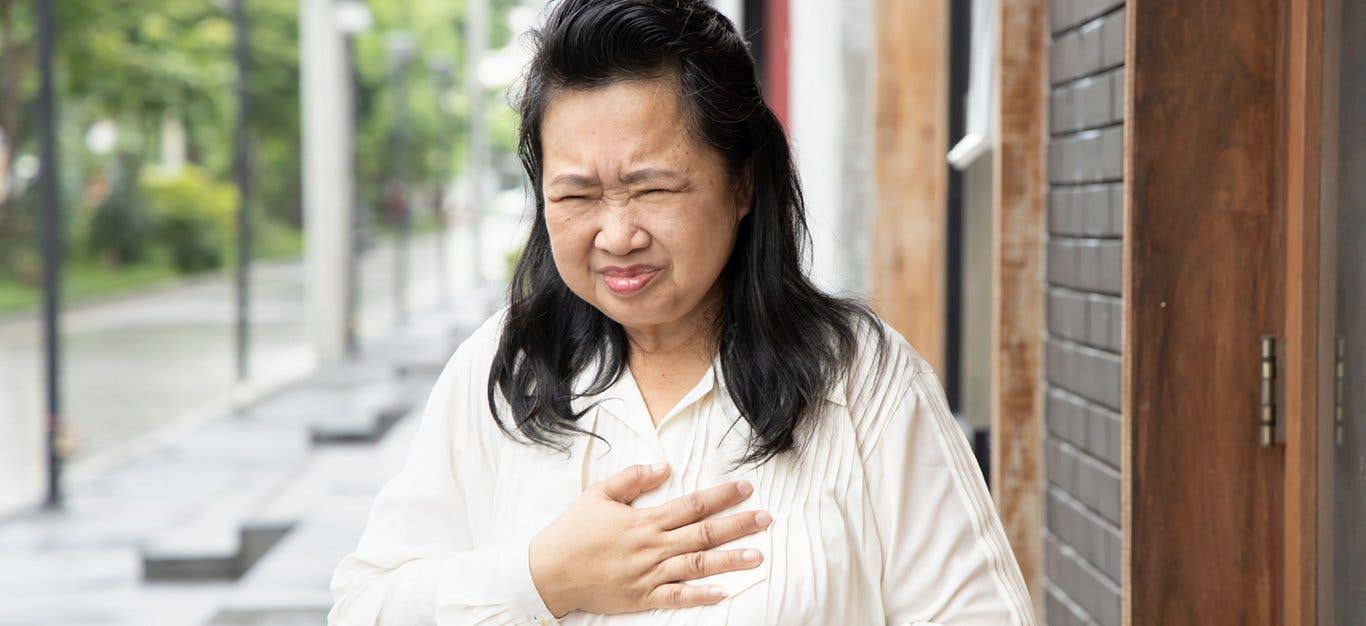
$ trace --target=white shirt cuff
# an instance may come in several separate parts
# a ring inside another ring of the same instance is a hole
[[[495,561],[498,565],[497,579],[510,595],[509,603],[512,608],[521,613],[520,617],[528,623],[538,626],[558,626],[559,622],[546,606],[533,581],[529,561],[530,536],[526,540],[499,544],[496,549],[498,557]]]

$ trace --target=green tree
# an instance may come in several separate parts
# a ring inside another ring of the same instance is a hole
[[[60,113],[65,204],[81,225],[94,221],[80,214],[106,208],[100,224],[136,223],[109,219],[107,198],[86,198],[90,184],[117,178],[111,170],[115,159],[88,154],[79,138],[95,120],[113,120],[119,129],[118,155],[134,172],[159,153],[162,121],[169,116],[180,120],[186,131],[188,160],[204,167],[214,179],[229,181],[236,106],[233,89],[237,70],[232,53],[233,31],[226,0],[56,0],[57,44],[54,57]],[[253,105],[250,122],[258,173],[253,190],[254,205],[269,215],[298,223],[299,207],[299,159],[297,8],[294,2],[246,0],[252,24],[250,89]],[[32,120],[37,81],[34,72],[34,23],[29,0],[0,0],[0,129],[9,152],[33,152]],[[33,227],[31,214],[18,208],[34,204],[22,197],[0,198],[0,250],[32,256]],[[0,258],[0,271],[20,263],[13,259]],[[122,190],[117,183],[95,187]]]
[[[461,170],[466,156],[468,117],[468,94],[465,88],[467,66],[464,43],[466,2],[462,0],[414,0],[407,2],[370,2],[375,19],[373,30],[357,38],[357,60],[360,76],[359,125],[357,140],[360,173],[359,192],[363,203],[379,208],[385,190],[400,171],[406,173],[405,180],[397,181],[410,187],[442,182]],[[402,155],[392,155],[389,142],[394,130],[396,92],[393,86],[393,69],[387,48],[387,37],[398,30],[412,34],[417,52],[408,74],[408,150]],[[506,17],[520,0],[491,0],[489,7],[489,45],[492,50],[504,45],[511,39]],[[507,131],[506,94],[488,92],[489,104],[485,107],[492,129]],[[441,93],[431,65],[438,57],[453,63],[449,93]],[[494,132],[494,149],[510,149],[507,132]]]
[[[55,59],[61,118],[64,201],[79,217],[72,223],[89,225],[96,206],[114,207],[103,200],[114,186],[116,160],[137,171],[160,155],[163,124],[168,117],[179,120],[185,131],[187,159],[215,182],[229,182],[235,121],[233,31],[226,0],[55,0],[58,33]],[[448,178],[461,167],[465,157],[464,0],[370,1],[375,20],[374,29],[357,37],[360,194],[363,202],[374,207],[389,182],[420,188]],[[276,221],[300,224],[300,156],[298,6],[291,0],[246,0],[251,23],[250,128],[254,158],[253,206]],[[31,118],[38,79],[34,74],[34,23],[30,0],[0,0],[0,130],[5,140],[0,162],[13,162],[13,154],[34,152]],[[390,153],[396,98],[386,44],[387,35],[400,29],[412,33],[417,51],[408,75],[408,148],[401,156]],[[0,272],[19,264],[33,266],[33,259],[14,261],[5,257],[23,253],[33,257],[33,197],[0,197]],[[97,120],[113,120],[120,130],[115,156],[93,156],[83,147],[84,130]],[[502,109],[503,94],[487,94],[495,149],[509,150],[516,122]],[[490,46],[497,49],[509,40],[505,16],[519,0],[491,0]],[[447,60],[453,69],[448,92],[441,94],[431,64],[438,58]],[[118,224],[123,213],[108,213],[103,225]],[[406,172],[403,181],[393,181],[398,171]]]

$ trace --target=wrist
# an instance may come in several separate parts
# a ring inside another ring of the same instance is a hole
[[[553,557],[553,550],[546,550],[540,544],[541,538],[539,534],[530,541],[528,559],[532,581],[545,606],[557,620],[575,609],[560,581],[563,580],[562,571]]]

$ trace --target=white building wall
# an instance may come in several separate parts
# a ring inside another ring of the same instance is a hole
[[[300,4],[300,92],[303,129],[302,144],[304,223],[304,269],[306,276],[308,326],[317,359],[324,362],[338,361],[344,356],[346,329],[346,277],[350,251],[350,217],[353,203],[353,176],[349,166],[352,143],[348,79],[342,37],[334,18],[334,5],[328,0],[302,0]]]
[[[743,32],[743,0],[711,0],[711,4],[720,12],[727,17]]]
[[[808,221],[812,236],[811,271],[819,286],[828,290],[867,295],[868,218],[871,213],[871,99],[872,28],[870,0],[827,1],[823,0],[790,0],[789,131],[805,193]]]

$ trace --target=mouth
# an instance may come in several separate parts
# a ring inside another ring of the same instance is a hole
[[[634,265],[625,268],[614,266],[605,267],[600,270],[605,286],[614,294],[621,297],[627,297],[639,292],[649,285],[660,272],[660,268],[646,265]]]

